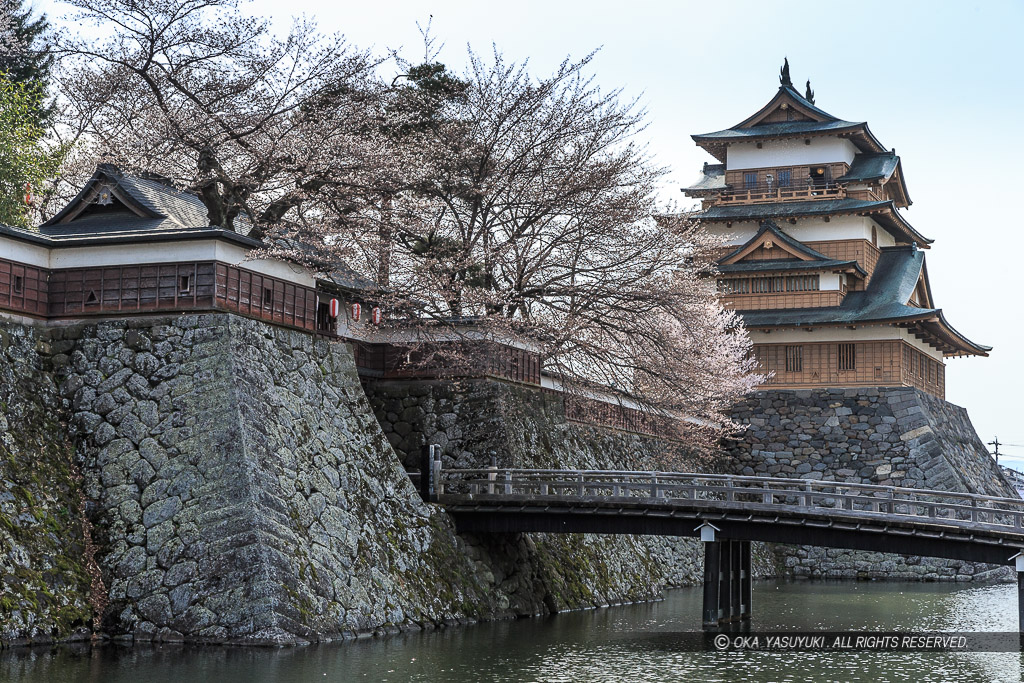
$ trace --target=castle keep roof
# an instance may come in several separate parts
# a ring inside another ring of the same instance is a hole
[[[876,221],[896,237],[901,238],[907,242],[915,242],[923,248],[935,241],[922,235],[901,216],[892,200],[875,201],[847,198],[842,199],[798,201],[756,204],[715,205],[697,214],[699,220],[713,222],[730,222],[748,220],[762,220],[768,218],[800,218],[848,214],[869,215]]]
[[[911,245],[881,248],[881,254],[867,289],[848,293],[839,307],[744,311],[741,314],[747,328],[808,327],[812,326],[890,323],[917,323],[951,352],[970,353],[986,356],[991,347],[974,343],[959,333],[946,321],[941,309],[916,307],[908,304],[922,276],[925,266],[924,253]]]
[[[729,143],[747,141],[828,135],[838,135],[849,138],[862,152],[873,153],[886,152],[885,148],[869,129],[866,122],[852,122],[839,119],[814,105],[789,85],[782,85],[772,100],[753,115],[732,127],[710,133],[691,135],[693,140],[720,161],[726,161],[726,149]],[[794,112],[800,116],[802,120],[770,121],[765,119],[781,108]]]

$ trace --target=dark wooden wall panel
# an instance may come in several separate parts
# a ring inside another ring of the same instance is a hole
[[[48,293],[47,270],[22,264],[8,260],[0,259],[0,307],[35,316],[45,316]]]

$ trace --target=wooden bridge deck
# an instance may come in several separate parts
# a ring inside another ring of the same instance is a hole
[[[431,473],[437,501],[445,506],[462,532],[629,533],[699,537],[699,525],[710,522],[723,539],[801,544],[936,557],[1006,565],[1014,563],[1013,556],[1024,547],[1024,500],[953,492],[826,481],[665,472],[493,469],[442,469],[436,460]]]

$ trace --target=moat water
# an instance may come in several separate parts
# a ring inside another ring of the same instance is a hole
[[[300,648],[276,649],[163,646],[68,646],[0,651],[0,681],[43,683],[182,683],[289,683],[301,681],[631,681],[871,681],[876,683],[942,681],[1022,681],[1024,659],[1019,652],[740,652],[689,651],[675,644],[700,622],[700,588],[672,590],[664,601],[456,628]],[[754,630],[805,630],[900,631],[1015,631],[1017,627],[1017,587],[1011,584],[980,586],[927,583],[845,582],[760,582],[754,585]]]

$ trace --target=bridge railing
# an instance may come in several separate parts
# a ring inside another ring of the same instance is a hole
[[[481,469],[444,469],[439,479],[443,494],[479,499],[511,496],[572,502],[617,501],[631,504],[682,501],[721,503],[737,507],[779,507],[830,510],[885,515],[903,515],[953,523],[957,525],[982,524],[1024,531],[1024,500],[945,491],[831,481],[696,473],[583,470],[485,468]]]

